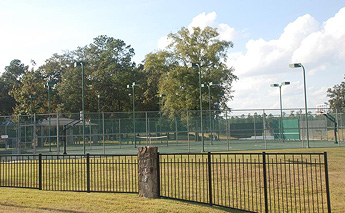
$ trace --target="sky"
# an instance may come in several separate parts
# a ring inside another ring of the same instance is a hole
[[[94,38],[100,35],[106,35],[123,41],[135,49],[134,61],[141,64],[146,54],[164,49],[167,43],[166,36],[170,33],[175,33],[182,27],[190,27],[198,26],[202,28],[206,26],[217,27],[220,33],[219,38],[234,42],[234,47],[228,50],[227,66],[234,68],[239,79],[233,84],[234,98],[228,101],[228,106],[233,109],[279,109],[279,88],[270,87],[270,84],[290,81],[290,85],[282,87],[283,108],[304,108],[304,95],[303,72],[301,68],[289,69],[289,63],[302,63],[306,71],[307,102],[310,109],[327,102],[327,89],[344,81],[345,67],[345,0],[263,0],[259,1],[249,0],[197,0],[184,1],[178,0],[62,0],[0,0],[0,73],[14,59],[19,59],[25,64],[31,66],[30,60],[36,61],[36,68],[55,53],[61,54],[66,50],[74,50],[79,46],[84,46],[92,43]]]

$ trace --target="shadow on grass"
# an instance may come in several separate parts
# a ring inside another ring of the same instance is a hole
[[[172,200],[177,201],[188,204],[193,204],[198,206],[207,207],[211,209],[215,209],[227,212],[236,213],[250,212],[251,211],[247,211],[233,208],[220,206],[207,204],[203,203],[196,202],[194,201],[190,201],[178,199],[164,197],[158,198],[169,201],[167,200]]]
[[[16,211],[21,212],[28,212],[30,210],[42,210],[46,211],[63,212],[78,213],[82,213],[81,211],[77,211],[62,209],[49,208],[35,207],[29,207],[17,205],[12,204],[8,204],[0,203],[0,212],[2,212],[1,210],[1,206],[10,207],[11,207],[15,208]],[[21,209],[23,210],[20,210]]]

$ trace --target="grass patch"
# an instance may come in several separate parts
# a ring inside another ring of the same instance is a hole
[[[0,212],[6,211],[7,212],[211,212],[223,212],[226,210],[203,205],[164,199],[151,199],[139,198],[137,194],[105,193],[94,193],[72,192],[41,191],[34,189],[3,188],[0,188]]]

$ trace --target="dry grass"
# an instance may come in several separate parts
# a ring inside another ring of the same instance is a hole
[[[68,192],[41,191],[34,189],[2,188],[0,188],[0,212],[211,212],[223,212],[223,210],[205,205],[201,205],[164,199],[151,199],[139,198],[137,194],[96,193]]]

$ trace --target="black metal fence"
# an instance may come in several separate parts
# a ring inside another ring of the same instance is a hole
[[[126,192],[133,193],[138,192],[138,188],[137,155],[92,155],[88,154],[86,155],[16,155],[0,156],[0,186],[34,188],[45,190],[60,191],[74,191],[97,192]]]
[[[161,197],[190,201],[256,212],[330,212],[330,196],[328,178],[327,153],[266,153],[207,153],[185,154],[159,154],[159,188]],[[0,187],[18,187],[57,191],[110,192],[119,192],[138,193],[138,161],[136,155],[38,155],[0,155]]]
[[[327,158],[326,153],[320,154],[311,153],[305,154],[249,153],[200,153],[196,154],[160,154],[160,193],[162,197],[198,202],[244,210],[256,212],[330,212],[330,203],[327,164]]]

